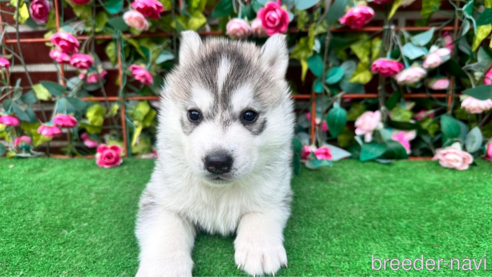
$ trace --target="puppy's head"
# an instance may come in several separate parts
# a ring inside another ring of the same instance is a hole
[[[179,61],[179,65],[168,75],[162,101],[163,108],[160,114],[160,140],[168,140],[168,142],[159,141],[159,148],[173,147],[182,154],[178,159],[182,166],[190,169],[193,174],[207,180],[213,184],[226,184],[248,176],[255,169],[267,166],[276,159],[285,158],[284,153],[288,152],[293,131],[294,118],[292,104],[285,75],[288,64],[288,53],[284,35],[273,35],[261,48],[252,43],[219,39],[210,39],[202,42],[197,33],[189,31],[182,33]]]

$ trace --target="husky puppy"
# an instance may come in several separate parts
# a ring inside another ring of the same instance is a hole
[[[290,205],[292,194],[290,186],[292,153],[291,145],[294,129],[294,118],[293,105],[285,75],[288,64],[288,51],[284,35],[275,35],[269,38],[261,49],[252,43],[214,38],[202,42],[197,32],[182,32],[179,60],[179,65],[167,77],[162,95],[157,138],[158,159],[151,179],[141,197],[136,229],[140,250],[138,276],[191,276],[193,264],[191,253],[197,231],[228,235],[237,234],[235,241],[235,264],[251,275],[273,274],[288,262],[283,244],[283,230],[290,213]]]

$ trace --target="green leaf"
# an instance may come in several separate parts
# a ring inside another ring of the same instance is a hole
[[[462,78],[468,78],[468,76],[467,74],[455,59],[450,59],[439,68],[445,69],[445,70],[449,75]]]
[[[73,4],[72,9],[76,16],[80,19],[86,20],[92,17],[92,7],[89,5],[79,5]],[[71,1],[67,1],[68,3],[72,3]]]
[[[295,153],[293,157],[293,165],[292,163],[294,173],[295,175],[299,175],[300,174],[301,166],[301,159],[299,154]]]
[[[23,121],[29,122],[30,120],[30,118],[20,106],[15,103],[13,103],[13,111],[18,118]]]
[[[327,122],[329,131],[332,136],[335,137],[344,129],[347,122],[347,112],[344,108],[340,107],[337,105],[332,108],[329,112],[327,116]]]
[[[297,154],[302,152],[302,148],[303,146],[301,142],[295,137],[292,140],[293,149],[294,153],[298,153]]]
[[[480,14],[480,15],[476,22],[477,27],[478,26],[492,24],[492,9],[490,8],[486,9]]]
[[[48,90],[52,95],[59,96],[63,95],[66,91],[65,87],[55,82],[49,81],[41,81],[40,84]]]
[[[104,116],[106,112],[106,109],[99,104],[94,104],[86,111],[86,116],[90,124],[90,125],[99,127],[103,125],[104,121]]]
[[[328,84],[334,84],[340,81],[344,76],[344,69],[341,67],[332,67],[328,72],[325,82]]]
[[[319,54],[315,54],[313,55],[307,59],[308,66],[315,76],[320,77],[321,77],[324,71],[324,66],[323,61],[320,55]]]
[[[320,79],[318,78],[314,81],[313,86],[313,90],[317,93],[321,93],[325,90],[324,89],[323,85]]]
[[[478,27],[474,38],[473,40],[472,49],[474,51],[478,50],[477,49],[485,38],[489,35],[492,30],[492,24],[487,24],[489,25],[483,25]]]
[[[29,17],[29,13],[26,2],[25,4],[24,2],[18,10],[18,14],[17,12],[15,12],[14,17],[20,24],[24,24]],[[19,15],[19,18],[17,18],[17,15]]]
[[[34,91],[32,90],[27,93],[22,95],[20,98],[21,101],[26,104],[32,104],[36,102],[38,100]]]
[[[320,1],[318,0],[294,0],[296,9],[300,10],[304,10],[312,7]]]
[[[108,24],[112,26],[114,28],[122,32],[124,32],[128,31],[129,27],[125,22],[122,17],[116,17],[108,20]]]
[[[461,130],[461,128],[457,120],[451,117],[446,115],[442,115],[441,118],[441,130],[443,134],[442,139],[443,139],[443,143],[446,143],[447,140],[457,138],[459,137]]]
[[[427,54],[427,52],[426,48],[417,46],[412,43],[406,43],[402,48],[403,54],[410,59],[413,60]]]
[[[425,19],[429,19],[433,13],[439,10],[441,4],[441,0],[426,0],[422,1],[422,7],[421,14]]]
[[[385,159],[407,159],[408,157],[406,150],[400,142],[392,140],[387,140],[386,142],[385,140],[386,147],[386,151],[384,155]]]
[[[29,118],[30,119],[26,122],[32,123],[34,123],[38,122],[38,119],[32,108],[29,106],[27,106],[25,110],[25,112]]]
[[[51,97],[51,95],[49,91],[41,84],[36,84],[32,87],[35,93],[37,98],[40,100],[49,100]]]
[[[483,139],[483,137],[479,127],[474,127],[467,135],[465,141],[466,150],[471,153],[478,151],[482,145]]]
[[[97,14],[95,20],[96,25],[95,26],[95,31],[98,32],[102,32],[105,25],[106,25],[109,18],[108,13],[107,13],[103,11]]]
[[[435,133],[439,130],[439,124],[436,122],[435,122],[433,118],[428,117],[428,118],[425,119],[421,121],[419,121],[419,124],[423,130],[426,130],[429,134],[430,136],[434,137]]]
[[[116,45],[114,41],[109,42],[105,48],[105,52],[113,66],[117,63],[117,50]]]
[[[413,115],[412,111],[406,109],[397,104],[391,111],[390,115],[392,120],[397,121],[403,122],[407,122],[411,120]]]
[[[213,11],[212,12],[212,17],[216,18],[229,16],[231,14],[234,12],[233,1],[234,0],[221,0],[215,7]]]
[[[366,108],[364,104],[362,103],[352,103],[354,104],[350,105],[350,109],[349,109],[347,117],[348,121],[356,121],[357,118],[361,116],[365,111],[366,113]]]
[[[152,109],[150,109],[148,113],[145,116],[142,122],[144,128],[145,127],[150,127],[152,123],[152,122],[155,117],[157,113],[156,110]]]
[[[330,24],[337,21],[340,18],[346,13],[346,7],[350,5],[350,1],[348,0],[335,0],[331,6],[329,11],[328,12],[326,21]]]
[[[147,101],[139,101],[130,111],[130,115],[134,121],[143,121],[145,117],[149,112],[151,109]]]
[[[5,145],[2,143],[0,143],[0,156],[3,156],[5,154],[6,150]]]
[[[367,143],[363,144],[361,151],[360,157],[360,161],[367,161],[375,159],[381,156],[385,153],[386,149],[386,146],[378,143],[376,142],[369,142],[371,143]]]
[[[479,100],[486,100],[492,98],[492,85],[482,85],[474,88],[471,88],[463,91],[462,93],[470,96]]]
[[[76,111],[82,113],[84,112],[88,105],[89,104],[85,101],[79,98],[71,97],[65,97],[66,101],[72,105],[75,110]]]
[[[171,52],[167,50],[163,50],[159,55],[155,62],[156,64],[160,64],[170,60],[173,60],[174,58],[174,54]]]
[[[395,91],[388,99],[385,103],[385,105],[388,110],[391,110],[399,103],[402,96],[402,95],[400,91]]]
[[[372,42],[364,38],[359,41],[350,45],[351,50],[352,50],[359,59],[361,64],[362,63],[369,63],[369,58],[372,45]]]
[[[403,0],[394,0],[390,11],[388,15],[388,19],[391,19],[401,4]]]
[[[331,161],[336,161],[344,159],[351,156],[351,153],[341,148],[337,147],[333,145],[327,144],[323,144],[323,146],[329,147],[332,157]]]
[[[123,0],[110,0],[105,3],[105,7],[107,11],[111,14],[116,14],[122,10],[124,2]]]
[[[435,29],[436,28],[431,28],[431,29],[416,35],[412,37],[412,41],[418,45],[423,46],[427,45],[430,42],[434,35]]]
[[[371,60],[374,61],[378,59],[381,53],[382,42],[381,38],[377,37],[376,37],[372,39],[371,44],[372,44],[371,51]]]
[[[358,64],[356,69],[351,77],[350,76],[349,82],[355,83],[359,83],[364,85],[370,82],[373,76],[372,72],[369,68],[369,64],[367,63],[362,63],[362,62]]]
[[[108,111],[108,116],[115,116],[117,113],[119,109],[119,105],[118,103],[114,103],[111,108],[109,112]]]

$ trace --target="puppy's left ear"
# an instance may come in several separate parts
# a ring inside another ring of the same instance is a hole
[[[181,37],[179,55],[179,63],[182,64],[186,63],[187,61],[191,60],[197,55],[202,43],[200,36],[196,32],[192,31],[185,31],[181,33]]]
[[[261,49],[261,58],[267,65],[271,70],[275,77],[284,79],[287,70],[289,58],[286,40],[286,36],[279,34],[275,34],[268,39]]]

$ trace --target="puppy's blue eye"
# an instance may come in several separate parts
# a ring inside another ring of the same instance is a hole
[[[197,122],[201,121],[202,117],[199,111],[195,110],[189,110],[188,113],[188,118],[190,122],[199,123]]]
[[[242,121],[245,123],[253,123],[257,120],[258,116],[258,113],[254,111],[250,110],[248,110],[244,112],[242,116]]]

